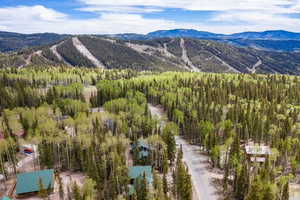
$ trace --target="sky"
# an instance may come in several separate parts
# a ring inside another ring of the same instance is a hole
[[[296,32],[300,32],[300,0],[0,0],[0,31],[6,31],[24,33],[34,33],[49,32],[71,34],[105,34],[128,33],[139,33],[143,34],[157,30],[163,30],[180,28],[191,29],[227,34],[248,31],[283,30]]]

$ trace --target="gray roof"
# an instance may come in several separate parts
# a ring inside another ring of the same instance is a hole
[[[261,145],[246,145],[245,148],[247,154],[250,155],[267,155],[271,154],[271,151],[269,146]]]

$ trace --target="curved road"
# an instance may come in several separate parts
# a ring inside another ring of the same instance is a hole
[[[178,146],[182,145],[183,155],[183,160],[186,164],[189,170],[192,180],[194,187],[194,192],[197,200],[218,200],[217,192],[216,188],[211,184],[212,178],[212,173],[207,169],[208,165],[207,163],[208,157],[201,154],[198,146],[188,144],[185,140],[178,136],[176,138],[176,143]],[[149,108],[152,115],[157,117],[161,121],[161,125],[164,125],[167,121],[166,115],[163,110],[161,106],[154,106],[151,104],[149,104]]]

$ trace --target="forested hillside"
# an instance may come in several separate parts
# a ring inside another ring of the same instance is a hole
[[[67,37],[67,35],[56,34],[52,33],[29,34],[23,34],[7,32],[1,32],[0,30],[0,52],[4,52],[20,50],[21,49],[31,47],[43,45],[54,43]]]
[[[101,37],[115,38],[125,40],[149,40],[167,38],[183,38],[198,39],[216,41],[237,46],[250,47],[262,50],[285,52],[299,52],[300,46],[300,34],[281,30],[258,32],[245,32],[226,35],[227,34],[220,34],[190,29],[176,29],[172,30],[160,30],[148,33],[147,35],[131,33],[99,35]],[[48,33],[22,34],[21,33],[7,32],[0,31],[0,52],[9,52],[37,46],[42,46],[55,43],[67,38],[75,37],[75,35]]]
[[[69,38],[58,43],[51,45],[24,50],[18,53],[4,54],[0,60],[0,67],[23,67],[33,65],[65,65],[83,67],[88,67],[112,69],[132,69],[141,71],[145,70],[158,71],[183,71],[229,73],[260,73],[264,74],[273,73],[297,75],[300,74],[300,53],[294,52],[279,52],[263,51],[250,48],[241,48],[226,44],[214,41],[183,38],[165,38],[149,40],[120,40],[108,38],[89,36],[80,36]]]
[[[38,160],[33,160],[34,168],[56,168],[58,180],[64,180],[65,173],[77,176],[83,176],[87,183],[82,187],[75,182],[69,186],[59,181],[60,191],[58,195],[74,199],[127,199],[132,198],[140,200],[149,199],[162,200],[173,199],[192,200],[192,178],[182,160],[186,158],[180,146],[176,146],[177,138],[183,139],[199,148],[199,157],[207,156],[211,175],[217,170],[220,175],[209,179],[216,188],[221,199],[269,200],[288,200],[295,188],[299,187],[300,153],[299,127],[300,107],[300,80],[297,76],[242,74],[224,74],[169,72],[158,74],[128,70],[114,70],[61,67],[34,68],[30,67],[21,69],[0,69],[0,87],[1,91],[0,102],[1,115],[0,120],[0,132],[5,138],[0,140],[0,172],[8,180],[14,177],[17,171],[27,169],[17,163],[21,161],[17,145],[24,144],[36,145],[39,153]],[[150,116],[149,104],[161,106],[170,122]],[[132,183],[132,167],[152,169],[153,183],[148,172]],[[209,169],[200,168],[198,173]],[[69,187],[68,192],[63,192],[65,187]]]

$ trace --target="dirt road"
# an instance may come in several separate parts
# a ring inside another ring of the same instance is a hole
[[[192,180],[194,187],[194,192],[198,200],[218,200],[217,191],[214,185],[212,185],[212,181],[214,174],[209,171],[208,166],[208,162],[207,164],[208,157],[202,154],[201,154],[200,150],[198,146],[188,144],[183,138],[176,136],[176,143],[180,146],[181,144],[183,151],[183,160],[186,164],[188,168],[191,175]],[[151,104],[148,105],[152,115],[157,117],[161,121],[161,125],[164,125],[167,121],[166,115],[163,110],[161,106],[154,106]]]

